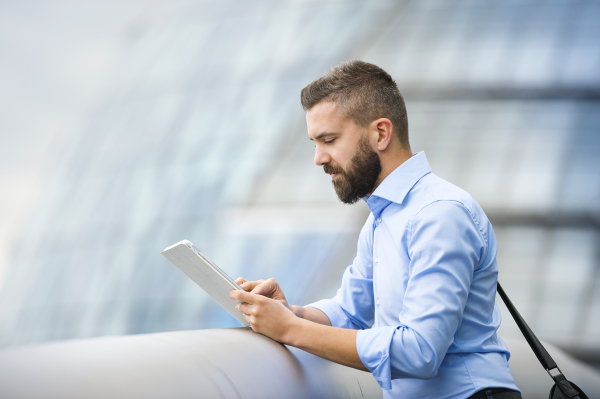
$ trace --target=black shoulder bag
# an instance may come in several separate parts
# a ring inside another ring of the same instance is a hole
[[[555,362],[518,312],[498,282],[497,289],[499,294],[534,353],[544,368],[555,383],[550,390],[549,399],[588,399],[587,395],[575,384],[567,380]]]

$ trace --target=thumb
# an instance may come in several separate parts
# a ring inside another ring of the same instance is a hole
[[[270,279],[266,281],[265,281],[258,285],[251,291],[252,293],[265,296],[270,297],[277,291],[278,285],[275,280],[271,279]]]

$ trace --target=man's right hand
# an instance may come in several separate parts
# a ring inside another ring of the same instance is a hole
[[[283,291],[275,280],[271,278],[265,281],[266,280],[249,281],[239,276],[235,281],[245,291],[264,296],[282,303],[285,307],[291,310],[297,317],[312,321],[321,324],[331,326],[331,323],[328,317],[319,309],[308,307],[307,308],[296,305],[289,305]]]
[[[235,281],[241,288],[248,292],[264,296],[277,301],[283,304],[287,308],[294,311],[287,301],[287,300],[282,290],[278,284],[275,280],[271,278],[265,281],[266,280],[249,281],[239,276]]]

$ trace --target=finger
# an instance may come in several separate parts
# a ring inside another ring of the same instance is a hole
[[[244,314],[243,316],[244,318],[249,324],[252,329],[254,329],[253,325],[254,321],[253,317],[250,315],[248,315]]]
[[[250,287],[250,283],[246,281],[247,282],[245,282],[241,284],[238,285],[244,290],[247,291],[252,291],[248,288]]]
[[[238,303],[235,308],[238,312],[242,313],[245,315],[252,315],[253,313],[253,305],[250,305],[246,303]]]
[[[247,282],[247,280],[242,277],[239,277],[234,280],[238,285],[241,285]]]
[[[243,291],[239,290],[232,290],[229,295],[231,299],[237,300],[241,302],[245,302],[250,304],[254,304],[260,302],[262,297],[258,295]]]
[[[256,281],[247,281],[239,285],[246,291],[251,291],[257,286],[263,283],[265,281],[263,280],[258,280]]]
[[[268,279],[268,280],[256,286],[251,292],[256,294],[265,296],[269,297],[273,295],[276,291],[278,287],[278,286],[277,282],[273,279]]]

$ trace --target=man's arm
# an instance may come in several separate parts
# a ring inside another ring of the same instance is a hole
[[[454,340],[456,332],[463,320],[463,315],[475,271],[486,254],[486,242],[469,210],[457,201],[435,201],[421,209],[413,218],[407,233],[407,248],[410,259],[408,267],[408,280],[403,297],[402,308],[398,316],[400,323],[357,332],[357,350],[364,364],[384,389],[391,389],[393,379],[402,378],[430,379],[437,375],[440,366]]]
[[[271,299],[259,294],[235,290],[230,293],[231,298],[242,302],[235,307],[242,313],[254,331],[258,332],[282,343],[296,347],[323,358],[351,367],[365,371],[369,371],[359,358],[356,345],[357,330],[352,330],[332,327],[314,322],[309,319],[299,317],[289,308],[277,300]],[[329,320],[325,314],[316,308],[304,308],[301,312],[310,317],[315,317],[324,322],[323,318]]]
[[[331,326],[331,322],[324,312],[316,308],[310,307],[304,307],[296,305],[291,305],[291,309],[297,317],[327,326]]]

